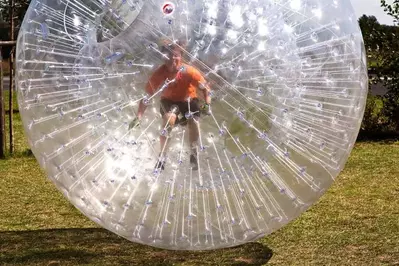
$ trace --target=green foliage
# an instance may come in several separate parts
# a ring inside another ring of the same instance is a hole
[[[384,10],[386,13],[394,18],[394,22],[398,23],[399,21],[399,0],[388,1],[388,2],[392,2],[392,4],[388,4],[386,0],[381,0],[381,6],[384,7]]]
[[[0,20],[0,40],[7,41],[11,39],[10,36],[10,0],[0,0],[0,13],[1,11]],[[23,19],[31,1],[29,0],[14,0],[15,7],[14,10],[14,23],[15,28],[14,37],[16,40],[18,33],[19,29],[22,23]],[[1,49],[2,55],[4,59],[8,59],[11,52],[12,47],[2,47]]]
[[[15,25],[16,28],[19,28],[22,23],[23,19],[31,1],[32,0],[14,0],[15,7],[14,11]],[[0,17],[3,21],[4,22],[9,23],[10,21],[10,1],[8,0],[0,0],[0,9],[2,16],[3,17]]]
[[[362,127],[362,133],[375,135],[379,133],[393,132],[399,134],[399,51],[399,27],[380,24],[374,16],[369,16],[363,15],[359,20],[359,24],[362,31],[368,56],[370,81],[371,83],[382,82],[388,91],[385,95],[378,97],[369,96],[367,103],[366,110]],[[397,10],[394,3],[390,8],[386,7],[387,12],[393,15]],[[384,5],[384,0],[381,4]]]
[[[373,96],[374,95],[369,95],[367,101],[364,117],[362,124],[361,130],[370,134],[372,133],[376,133],[380,131],[381,131],[381,122],[384,118],[381,112],[383,103],[381,97]]]

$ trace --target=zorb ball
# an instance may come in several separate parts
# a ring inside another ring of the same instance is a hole
[[[235,246],[258,239],[280,228],[302,213],[321,197],[343,168],[356,140],[364,111],[368,87],[366,57],[361,32],[349,0],[194,0],[32,0],[20,31],[17,48],[17,83],[19,107],[28,141],[36,158],[50,179],[72,204],[88,217],[105,228],[131,241],[168,249],[204,250]],[[175,75],[165,64],[177,56],[164,49],[170,46],[179,47],[179,72]],[[195,97],[180,99],[169,98],[170,104],[163,113],[160,106],[166,95],[184,94],[189,88]],[[200,108],[206,99],[205,88],[212,100],[206,113]],[[148,90],[155,76],[158,80],[152,91]],[[139,120],[139,108],[146,109]]]

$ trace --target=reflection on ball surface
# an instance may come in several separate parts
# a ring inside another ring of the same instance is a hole
[[[359,27],[349,0],[176,0],[172,1],[116,0],[32,0],[19,35],[17,49],[17,83],[19,105],[26,134],[35,156],[51,180],[76,207],[91,219],[106,228],[132,241],[163,248],[196,250],[222,248],[243,244],[269,234],[291,221],[319,199],[341,171],[352,149],[358,133],[364,110],[368,83],[365,52]]]

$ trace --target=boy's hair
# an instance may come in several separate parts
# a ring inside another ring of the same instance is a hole
[[[161,47],[160,49],[162,53],[165,53],[169,51],[173,51],[176,49],[182,53],[185,48],[186,44],[184,41],[180,40],[174,41],[169,40],[166,40],[162,41]]]

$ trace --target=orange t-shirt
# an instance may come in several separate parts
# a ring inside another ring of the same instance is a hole
[[[146,88],[146,92],[151,95],[152,95],[162,87],[167,79],[170,81],[176,78],[175,82],[169,84],[164,90],[161,94],[161,98],[162,98],[177,102],[186,101],[188,97],[192,98],[192,99],[197,97],[197,89],[201,84],[205,84],[205,80],[201,73],[195,68],[191,66],[183,64],[184,70],[176,76],[176,74],[170,74],[165,65],[163,65],[156,70],[152,75],[147,84]]]

